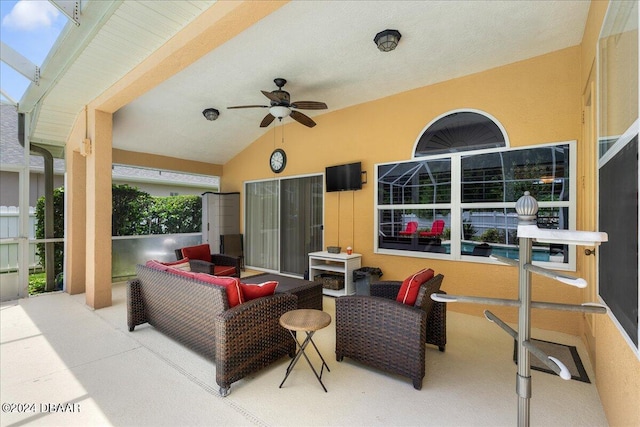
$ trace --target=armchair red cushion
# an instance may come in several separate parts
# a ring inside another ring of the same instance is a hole
[[[400,302],[404,304],[413,306],[416,302],[420,286],[427,281],[434,277],[434,270],[425,268],[414,274],[403,281],[397,296],[396,301]]]
[[[204,261],[211,262],[211,255],[210,248],[209,244],[205,243],[200,245],[185,247],[182,248],[182,254],[184,258],[188,258],[194,260],[199,260]]]
[[[236,268],[233,266],[215,265],[213,271],[214,269],[214,275],[219,276],[234,276],[236,273]]]

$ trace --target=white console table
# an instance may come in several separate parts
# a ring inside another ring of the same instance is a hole
[[[323,295],[336,296],[351,295],[355,294],[355,286],[353,280],[353,271],[361,267],[361,254],[352,253],[351,256],[344,252],[338,253],[330,253],[326,251],[309,252],[309,280],[314,281],[315,276],[322,273],[343,274],[345,284],[344,289],[337,290],[323,289]]]

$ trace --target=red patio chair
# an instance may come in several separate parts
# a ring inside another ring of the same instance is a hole
[[[418,226],[418,222],[412,221],[411,221],[407,223],[405,230],[399,232],[399,235],[404,236],[409,236],[414,234],[417,230]]]
[[[228,255],[220,254],[212,254],[208,243],[199,245],[181,248],[175,250],[176,258],[179,259],[188,258],[191,271],[201,272],[214,275],[223,276],[229,276],[240,277],[241,265],[240,258]]]
[[[432,224],[431,230],[422,232],[419,233],[421,237],[437,237],[443,234],[444,230],[445,223],[444,220],[435,220]]]

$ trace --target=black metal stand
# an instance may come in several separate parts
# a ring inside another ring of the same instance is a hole
[[[325,367],[330,372],[329,368],[314,342],[313,343],[312,337],[316,331],[305,331],[306,337],[301,345],[298,341],[296,335],[293,331],[289,330],[289,331],[297,345],[298,350],[295,356],[291,361],[287,368],[285,377],[279,387],[282,388],[283,385],[300,358],[303,355],[325,392],[328,391],[322,382],[321,378]],[[322,361],[322,365],[319,375],[306,354],[305,350],[309,343],[312,344]]]

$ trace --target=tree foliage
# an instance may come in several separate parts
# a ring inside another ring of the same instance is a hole
[[[194,195],[184,195],[165,197],[155,197],[135,187],[113,184],[112,189],[112,236],[125,236],[200,232],[202,219],[202,200],[200,196]],[[64,237],[64,187],[54,189],[54,237]],[[45,208],[44,197],[39,197],[36,208],[36,238],[41,239],[45,238],[44,221],[44,214]],[[55,275],[63,272],[63,243],[55,243]],[[37,244],[37,252],[41,265],[44,265],[44,244]]]
[[[64,187],[54,189],[53,198],[54,218],[53,237],[58,238],[64,237]],[[45,202],[44,197],[40,197],[37,202],[36,207],[36,226],[35,235],[36,239],[45,239],[45,234],[44,216],[45,208]],[[63,271],[63,251],[64,245],[61,241],[54,244],[54,275],[56,276]],[[41,265],[45,266],[45,243],[40,243],[36,245],[36,255],[39,257]]]
[[[201,196],[187,195],[181,196],[159,197],[153,197],[148,210],[148,232],[143,234],[160,234],[181,233],[200,232],[202,220],[202,200]]]
[[[148,217],[149,206],[152,202],[151,196],[135,187],[124,184],[125,185],[112,185],[112,235],[117,236],[140,235],[145,233],[145,223]]]

